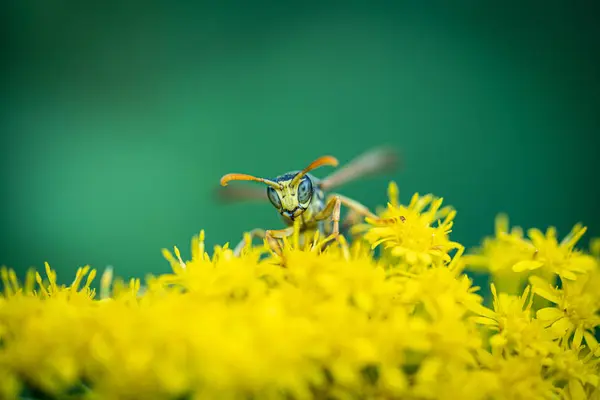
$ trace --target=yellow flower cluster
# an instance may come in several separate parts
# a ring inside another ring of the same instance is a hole
[[[471,252],[449,238],[456,211],[443,206],[440,197],[414,195],[408,205],[400,205],[396,184],[390,184],[388,207],[378,213],[383,218],[354,226],[352,242],[342,238],[324,247],[318,234],[302,242],[298,233],[284,242],[281,254],[272,253],[266,245],[247,245],[238,258],[228,246],[216,246],[210,255],[204,246],[204,231],[192,239],[190,259],[185,262],[178,249],[163,252],[173,272],[125,282],[113,278],[111,269],[102,273],[99,294],[91,287],[97,271],[80,267],[71,285],[59,285],[56,274],[46,263],[45,276],[30,270],[21,283],[11,269],[2,269],[3,295],[0,299],[0,398],[203,399],[600,399],[599,376],[600,348],[594,334],[600,322],[600,243],[594,240],[589,252],[574,249],[586,229],[578,225],[559,244],[555,230],[530,230],[526,238],[518,227],[509,231],[507,217],[498,217],[495,238],[486,238],[481,247]],[[490,307],[465,271],[476,267],[492,275]]]

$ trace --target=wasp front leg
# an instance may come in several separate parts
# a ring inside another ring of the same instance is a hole
[[[269,245],[274,252],[280,255],[281,253],[281,248],[277,240],[286,237],[290,236],[294,231],[294,227],[289,227],[284,229],[278,230],[266,230],[257,228],[249,232],[250,240],[251,241],[255,238],[265,239],[266,238]],[[246,245],[246,242],[243,238],[242,241],[235,247],[234,252],[234,256],[239,256],[241,252]]]
[[[334,195],[329,198],[324,208],[318,213],[313,217],[317,221],[322,221],[331,217],[332,223],[332,232],[322,243],[322,247],[332,240],[336,239],[339,235],[339,228],[341,208],[342,201],[340,195]]]

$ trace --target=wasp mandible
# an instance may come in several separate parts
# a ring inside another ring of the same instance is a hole
[[[350,223],[358,216],[371,218],[376,220],[379,218],[365,206],[357,201],[337,193],[328,193],[333,189],[356,179],[392,170],[397,164],[397,153],[390,148],[384,147],[370,150],[355,158],[341,168],[321,180],[309,173],[319,167],[328,166],[338,167],[339,161],[331,155],[319,157],[302,170],[288,172],[273,179],[262,178],[242,173],[228,173],[220,179],[221,186],[227,186],[230,181],[251,181],[260,182],[266,185],[266,197],[281,215],[287,227],[283,229],[273,230],[255,229],[250,232],[250,238],[266,238],[272,249],[279,254],[280,250],[277,240],[294,234],[294,223],[299,221],[300,233],[315,230],[333,240],[339,235],[341,206],[347,207],[350,211],[342,224]],[[257,191],[252,188],[239,188],[222,191],[222,197],[229,201],[259,199],[264,199],[265,195],[264,191]],[[245,244],[244,239],[234,248],[234,254],[239,255]],[[325,223],[328,218],[333,223],[329,226]]]

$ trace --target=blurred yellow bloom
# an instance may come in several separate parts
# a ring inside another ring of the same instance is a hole
[[[529,271],[513,271],[513,266],[523,260],[531,259],[535,253],[535,249],[532,245],[524,239],[523,230],[519,227],[514,227],[510,228],[508,215],[502,214],[497,214],[495,221],[495,229],[494,236],[484,238],[482,245],[463,257],[463,262],[469,270],[489,272],[493,278],[497,287],[506,292],[512,295],[516,295],[521,292],[523,283],[525,283],[530,273]]]
[[[556,307],[547,307],[537,311],[537,318],[545,323],[554,330],[563,334],[566,340],[573,335],[573,341],[576,348],[585,339],[589,347],[596,351],[597,343],[593,335],[594,329],[600,325],[600,270],[596,268],[585,275],[581,276],[575,281],[565,280],[561,289],[555,287],[538,277],[530,277],[534,293],[554,303]]]
[[[489,398],[498,399],[520,399],[524,400],[533,399],[560,399],[561,389],[555,385],[553,379],[545,373],[545,367],[539,358],[533,357],[524,357],[508,353],[502,356],[494,356],[482,357],[482,365],[496,376],[497,382],[496,390],[491,393]]]
[[[586,231],[586,228],[578,224],[573,227],[571,232],[559,243],[557,239],[555,228],[548,228],[545,235],[538,229],[531,229],[527,232],[535,251],[531,259],[526,260],[522,260],[513,266],[513,271],[518,272],[528,270],[544,269],[548,272],[554,273],[563,279],[571,280],[575,280],[578,274],[582,274],[596,267],[596,261],[589,254],[585,254],[573,248]]]
[[[494,237],[485,238],[481,247],[474,249],[472,253],[464,257],[464,263],[469,269],[477,271],[489,271],[498,285],[502,290],[514,295],[522,290],[522,286],[530,276],[538,276],[551,281],[556,275],[563,279],[575,280],[579,274],[583,274],[596,266],[597,262],[591,255],[575,249],[576,245],[587,229],[579,224],[575,225],[572,230],[562,241],[558,243],[555,227],[548,228],[545,234],[538,229],[529,229],[525,238],[521,227],[514,227],[509,230],[509,219],[505,214],[499,214],[496,218]]]
[[[438,358],[432,357],[423,361],[421,366],[415,377],[415,383],[413,392],[416,398],[427,399],[442,399],[446,400],[461,399],[467,399],[480,400],[489,399],[492,394],[497,392],[500,388],[500,382],[497,375],[491,371],[478,369],[469,368],[462,365]]]
[[[103,399],[325,399],[573,399],[598,398],[600,347],[594,336],[600,309],[600,279],[598,259],[572,248],[583,233],[578,227],[559,245],[551,232],[543,237],[531,230],[528,240],[517,227],[508,232],[508,218],[498,217],[495,238],[487,239],[480,250],[464,256],[464,246],[449,239],[455,212],[432,195],[414,195],[407,206],[399,204],[397,187],[393,182],[388,188],[389,206],[379,212],[384,222],[371,221],[355,226],[351,243],[342,236],[324,246],[326,238],[296,233],[282,241],[282,253],[274,254],[267,245],[245,247],[238,258],[226,244],[207,251],[203,231],[192,238],[187,258],[177,247],[162,252],[171,269],[168,273],[123,281],[110,266],[101,273],[98,294],[92,285],[97,271],[87,266],[78,269],[69,285],[64,285],[47,263],[42,274],[30,269],[21,282],[13,270],[0,268],[3,291],[0,300],[0,399],[48,397]],[[483,306],[483,296],[463,269],[478,264],[492,273],[493,308]],[[532,284],[516,294],[498,287],[498,279],[504,280],[505,288],[515,288],[529,276]],[[535,313],[532,293],[555,304]],[[561,289],[550,284],[557,273],[561,278]]]
[[[600,359],[596,358],[593,353],[585,350],[578,345],[572,343],[563,351],[558,353],[553,357],[545,360],[544,365],[548,367],[548,372],[553,375],[556,380],[568,382],[568,393],[570,393],[572,398],[588,398],[586,393],[590,393],[597,388],[599,383],[598,366]]]

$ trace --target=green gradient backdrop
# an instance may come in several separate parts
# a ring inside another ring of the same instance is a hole
[[[234,171],[270,176],[301,167],[317,156],[330,152],[344,162],[375,144],[394,144],[405,154],[405,168],[396,175],[350,184],[343,191],[372,207],[384,203],[388,178],[398,181],[404,202],[415,192],[440,194],[458,210],[453,238],[471,246],[492,231],[494,214],[507,211],[515,223],[528,227],[555,225],[563,236],[578,220],[587,223],[591,234],[600,234],[598,179],[599,80],[598,55],[600,32],[594,10],[568,2],[520,3],[455,2],[450,6],[403,2],[363,6],[297,5],[293,8],[260,2],[242,6],[231,3],[208,7],[193,3],[41,1],[25,0],[2,5],[8,42],[2,114],[2,190],[0,262],[20,270],[50,262],[66,280],[77,267],[88,263],[99,269],[110,263],[124,277],[168,270],[159,249],[178,245],[187,257],[190,237],[204,227],[209,245],[240,240],[242,231],[257,227],[279,227],[279,219],[268,203],[224,207],[214,203],[210,193],[222,174]]]

